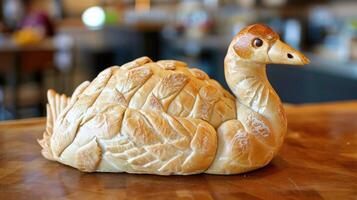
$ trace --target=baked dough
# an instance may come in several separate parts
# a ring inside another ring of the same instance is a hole
[[[224,64],[226,80],[234,96],[227,91],[218,83],[201,70],[188,67],[186,63],[174,60],[165,60],[154,62],[147,57],[142,57],[120,67],[116,66],[104,70],[91,82],[86,81],[76,88],[71,98],[58,94],[52,90],[48,90],[47,123],[43,138],[39,142],[42,147],[42,153],[45,158],[60,162],[86,172],[119,172],[167,175],[175,174],[182,175],[201,173],[222,174],[236,174],[256,169],[268,164],[281,147],[287,127],[286,117],[280,99],[267,80],[265,68],[267,63],[308,64],[308,59],[298,52],[280,41],[278,35],[266,25],[256,24],[245,28],[235,36],[228,49]]]

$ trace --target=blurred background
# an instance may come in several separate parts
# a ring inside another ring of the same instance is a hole
[[[232,36],[245,26],[256,22],[269,24],[279,33],[284,41],[305,53],[312,60],[311,64],[303,68],[297,68],[277,65],[268,67],[268,77],[284,102],[291,103],[307,103],[357,99],[357,1],[349,0],[238,0],[87,0],[1,0],[0,7],[0,120],[14,119],[41,116],[45,115],[46,89],[53,88],[70,96],[75,87],[83,81],[92,79],[102,70],[113,65],[121,65],[138,57],[146,55],[154,60],[165,59],[176,59],[184,61],[207,72],[211,77],[218,80],[226,87],[223,72],[223,59]]]

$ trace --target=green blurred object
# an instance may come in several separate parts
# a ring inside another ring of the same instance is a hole
[[[119,15],[118,11],[117,11],[113,9],[106,9],[105,12],[105,24],[117,24],[119,21]]]
[[[352,28],[357,30],[357,20],[351,20],[350,24]]]

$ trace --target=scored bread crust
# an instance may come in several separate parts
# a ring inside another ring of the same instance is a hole
[[[209,78],[207,74],[198,69],[190,68],[183,62],[172,60],[166,60],[154,62],[147,57],[142,57],[120,67],[116,66],[107,69],[102,72],[91,82],[85,82],[77,87],[71,98],[66,98],[62,95],[57,102],[59,95],[51,90],[48,93],[47,127],[43,139],[39,141],[43,149],[42,153],[46,159],[54,160],[87,172],[117,172],[142,173],[164,175],[176,174],[183,175],[200,173],[231,174],[246,172],[265,165],[271,160],[277,149],[275,142],[276,136],[269,121],[255,111],[243,105],[239,102],[215,80]],[[65,105],[58,108],[58,104]],[[270,95],[269,92],[262,95]]]
[[[215,129],[224,121],[236,118],[234,97],[220,86],[215,80],[209,79],[208,75],[199,69],[190,68],[184,63],[172,60],[153,62],[148,57],[143,57],[119,67],[114,66],[103,71],[90,83],[86,82],[77,88],[67,107],[60,111],[55,121],[49,144],[52,152],[52,159],[85,171],[127,172],[132,173],[151,173],[163,175],[174,174],[190,174],[204,172],[211,164],[214,159],[217,148],[217,137]],[[55,94],[50,90],[49,99]]]

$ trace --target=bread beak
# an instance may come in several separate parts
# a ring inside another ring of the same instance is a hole
[[[298,65],[302,65],[309,64],[310,60],[297,50],[296,50],[280,40],[277,40],[271,47],[268,51],[268,54],[270,61],[271,64],[279,64]]]

